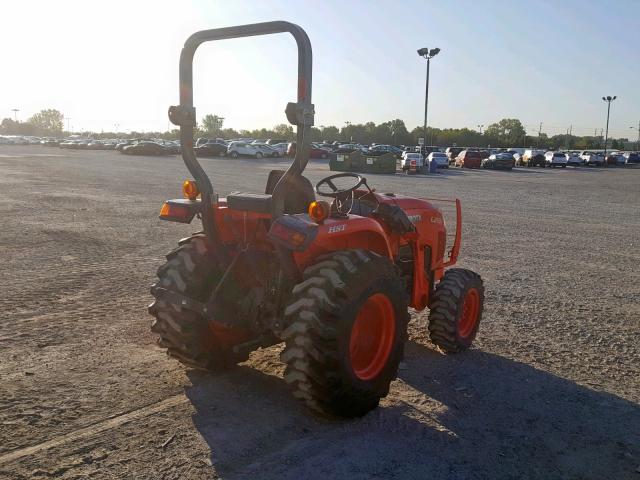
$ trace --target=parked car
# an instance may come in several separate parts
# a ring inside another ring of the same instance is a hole
[[[585,165],[590,166],[604,166],[604,160],[603,156],[597,153],[589,151],[583,151],[580,156],[580,157],[584,162]]]
[[[518,150],[513,149],[509,149],[501,153],[507,153],[511,155],[512,159],[512,167],[515,167],[517,159],[519,158],[520,154]]]
[[[275,149],[269,145],[265,144],[258,144],[256,146],[261,153],[266,157],[278,157],[280,156],[278,150]]]
[[[482,163],[483,158],[486,158],[485,154],[481,151],[477,150],[472,150],[468,149],[460,152],[455,158],[455,166],[462,168],[480,168]]]
[[[496,153],[492,154],[487,158],[483,159],[481,163],[482,168],[511,170],[513,168],[513,164],[514,160],[513,155],[507,152],[503,152],[501,153]]]
[[[142,141],[133,145],[129,145],[124,147],[121,151],[123,154],[134,155],[148,155],[152,156],[161,155],[166,155],[170,154],[169,150],[162,145],[155,142],[147,141]]]
[[[227,155],[233,158],[237,158],[240,156],[249,156],[258,159],[262,158],[266,156],[270,156],[268,152],[265,156],[265,154],[260,145],[256,145],[248,143],[241,141],[233,141],[235,142],[230,142],[227,148]]]
[[[626,158],[619,152],[614,152],[607,155],[606,163],[607,165],[616,166],[624,165],[626,161]]]
[[[527,149],[524,153],[520,158],[518,163],[520,166],[533,167],[538,166],[542,167],[546,167],[546,161],[544,151],[540,150],[532,149]]]
[[[405,152],[404,156],[401,160],[401,164],[403,172],[410,174],[411,173],[419,173],[424,171],[424,157],[419,153],[407,153]]]
[[[458,155],[463,151],[463,148],[459,147],[447,147],[445,151],[445,155],[446,154],[449,161],[449,165],[455,163],[455,160]]]
[[[115,150],[120,151],[125,147],[132,144],[137,143],[132,140],[126,140],[116,144],[115,149]]]
[[[194,143],[194,148],[199,147],[210,142],[211,142],[215,141],[204,137],[199,137],[198,139],[197,137],[195,144]]]
[[[289,143],[288,140],[284,139],[268,139],[265,143],[268,145],[273,146],[277,144],[287,144]]]
[[[310,146],[310,158],[319,159],[317,158],[325,159],[329,157],[330,152],[324,149]],[[287,152],[287,156],[295,156],[296,152],[296,142],[292,142],[288,145]],[[360,149],[359,146],[348,144],[340,145],[340,150],[345,150],[352,151]]]
[[[46,137],[41,140],[41,145],[50,146],[58,146],[60,142],[58,139],[51,137]]]
[[[202,157],[225,156],[227,153],[227,145],[216,142],[210,142],[194,148],[194,151],[197,157]]]
[[[399,148],[392,145],[387,145],[377,144],[368,148],[368,152],[379,153],[390,153],[396,156],[396,158],[402,158],[403,150]]]
[[[437,168],[449,168],[449,162],[446,153],[440,152],[431,152],[427,158],[427,165],[435,161]]]
[[[624,156],[626,160],[626,165],[639,164],[640,164],[640,153],[636,152],[628,152],[624,154]]]
[[[585,163],[584,162],[576,152],[568,152],[565,154],[567,161],[567,165],[570,166],[581,166]]]
[[[91,150],[102,150],[104,149],[104,145],[102,141],[98,140],[93,140],[86,144],[86,149]]]
[[[567,164],[567,158],[565,153],[556,151],[549,151],[545,153],[545,161],[547,166],[552,167],[557,167],[566,168]]]
[[[270,147],[277,151],[279,157],[283,157],[287,154],[288,144],[289,143],[277,143],[279,144],[274,144],[270,145]]]

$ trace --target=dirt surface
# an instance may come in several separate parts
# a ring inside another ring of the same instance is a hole
[[[486,309],[475,347],[464,355],[444,356],[428,341],[425,313],[413,313],[405,361],[381,408],[356,421],[328,421],[315,418],[292,398],[283,381],[277,346],[255,352],[247,363],[217,376],[186,369],[156,348],[146,308],[151,299],[148,289],[163,255],[175,247],[177,240],[198,228],[158,221],[157,213],[164,198],[179,197],[186,170],[178,157],[130,157],[111,152],[79,152],[53,148],[0,146],[0,312],[0,478],[146,478],[187,479],[224,478],[299,479],[303,478],[494,479],[640,479],[640,169],[517,169],[511,172],[453,170],[435,177],[369,176],[370,184],[380,190],[421,196],[458,197],[463,201],[464,233],[460,265],[480,272],[486,284]],[[232,190],[261,192],[274,161],[209,159],[203,162],[224,194]],[[322,162],[312,162],[307,175],[315,182],[329,171]]]

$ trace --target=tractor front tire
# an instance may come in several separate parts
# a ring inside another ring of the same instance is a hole
[[[436,288],[430,310],[428,329],[432,342],[446,353],[455,353],[468,349],[471,345],[477,334],[482,315],[484,299],[484,288],[482,278],[477,274],[469,270],[456,268],[448,270]]]
[[[157,270],[158,281],[152,287],[152,293],[156,298],[147,309],[155,318],[150,330],[159,335],[158,344],[167,349],[168,354],[188,366],[199,369],[214,371],[230,367],[247,359],[249,354],[235,354],[229,346],[224,346],[209,324],[208,320],[195,312],[187,309],[178,304],[172,303],[155,294],[153,287],[158,286],[200,301],[206,301],[219,274],[209,246],[203,234],[195,234],[166,256],[167,262]]]
[[[380,399],[388,394],[390,382],[396,378],[398,366],[403,356],[409,317],[407,295],[395,265],[388,259],[366,250],[343,250],[319,257],[317,262],[304,270],[302,282],[294,287],[291,299],[285,310],[286,328],[281,337],[287,342],[280,359],[286,364],[284,379],[292,387],[294,396],[318,413],[328,416],[359,417],[377,407]]]

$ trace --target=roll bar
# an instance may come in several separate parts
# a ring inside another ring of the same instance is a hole
[[[196,50],[203,42],[288,32],[294,37],[298,48],[298,69],[297,102],[287,104],[285,111],[288,121],[297,127],[296,136],[297,142],[296,155],[291,165],[275,187],[272,198],[275,218],[281,216],[284,210],[284,197],[286,185],[292,176],[300,176],[308,163],[310,140],[310,129],[314,121],[314,107],[311,102],[312,80],[312,48],[307,34],[300,26],[284,21],[269,22],[206,30],[196,32],[187,39],[181,52],[179,65],[180,105],[169,107],[169,120],[180,128],[181,152],[186,166],[195,179],[202,194],[203,212],[203,224],[206,234],[216,238],[215,226],[210,214],[214,197],[214,191],[211,181],[197,160],[194,150],[193,132],[197,122],[195,108],[193,104],[193,58]]]

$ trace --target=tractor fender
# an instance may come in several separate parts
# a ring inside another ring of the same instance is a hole
[[[387,234],[379,222],[372,218],[355,215],[349,215],[344,218],[329,218],[319,225],[316,236],[313,241],[304,252],[295,253],[296,262],[302,267],[312,263],[317,256],[333,251],[352,249],[362,249],[370,251],[393,260],[393,251],[389,242]]]

